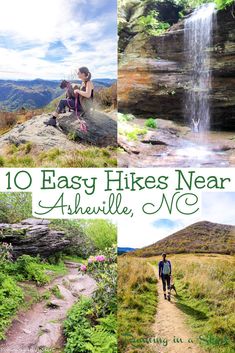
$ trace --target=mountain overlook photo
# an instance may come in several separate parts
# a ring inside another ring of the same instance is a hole
[[[2,90],[6,92],[8,87],[10,99],[5,99],[5,105],[17,104],[19,109],[3,109],[0,113],[0,156],[3,165],[19,166],[24,163],[27,166],[34,166],[42,164],[64,166],[69,164],[75,166],[101,166],[116,165],[115,157],[116,135],[116,79],[100,79],[94,80],[94,89],[93,110],[92,114],[86,113],[87,124],[88,128],[86,132],[81,131],[75,112],[69,110],[60,115],[57,127],[45,126],[51,114],[56,108],[61,100],[65,99],[65,94],[60,87],[60,82],[56,81],[47,81],[38,79],[31,81],[0,81],[0,95]],[[70,158],[65,159],[66,151],[70,151]],[[13,158],[7,157],[13,153]],[[4,99],[4,93],[0,96]]]
[[[6,167],[36,167],[43,166],[66,167],[97,167],[116,166],[117,128],[116,116],[117,100],[116,79],[117,81],[116,42],[116,4],[113,0],[109,4],[90,1],[86,4],[74,1],[56,0],[41,2],[25,0],[20,4],[14,0],[14,15],[11,2],[5,3],[0,15],[0,165]],[[21,16],[16,15],[21,12]]]

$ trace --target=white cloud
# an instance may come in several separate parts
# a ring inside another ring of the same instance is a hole
[[[56,0],[43,0],[39,1],[35,0],[23,0],[19,1],[15,0],[9,1],[2,1],[1,5],[0,20],[0,34],[11,35],[16,39],[27,41],[37,41],[42,43],[59,39],[61,36],[61,30],[68,34],[71,32],[70,27],[74,28],[73,11],[74,5],[74,1]],[[66,25],[70,22],[70,26]],[[78,22],[76,28],[78,30]]]
[[[177,220],[175,223],[175,227],[167,228],[169,227],[155,227],[153,221],[149,221],[145,218],[140,219],[136,219],[133,223],[133,221],[118,221],[118,245],[121,247],[128,247],[141,248],[145,246],[150,245],[183,228],[193,222],[187,222],[187,220]]]
[[[100,13],[98,17],[92,19],[86,18],[86,14],[78,10],[78,4],[89,4],[84,0],[23,0],[19,1],[15,0],[1,2],[0,23],[0,37],[5,39],[5,45],[0,48],[0,78],[26,78],[31,79],[36,77],[56,79],[67,78],[80,66],[88,66],[94,77],[115,77],[117,68],[117,50],[116,37],[109,35],[108,26],[115,27],[115,14]],[[61,41],[67,50],[68,53],[62,62],[48,61],[45,57],[51,43]],[[91,50],[83,49],[84,43],[93,49]],[[96,0],[92,6],[98,6]],[[90,11],[89,5],[86,11]],[[24,49],[26,45],[29,49]]]
[[[203,209],[203,214],[206,220],[219,223],[235,225],[235,216],[234,212],[235,208],[235,193],[229,192],[214,192],[212,193],[204,193],[202,205]]]

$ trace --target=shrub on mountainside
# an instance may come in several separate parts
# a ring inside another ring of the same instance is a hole
[[[11,193],[0,193],[0,222],[13,223],[23,220],[23,219],[31,217],[32,213],[32,203],[31,194],[29,193],[20,193],[15,192]]]
[[[152,129],[156,129],[157,127],[157,120],[154,118],[148,118],[145,123],[145,127],[152,128]]]
[[[16,122],[17,121],[17,117],[15,113],[7,112],[0,112],[0,129],[9,128],[13,126]]]
[[[42,109],[29,110],[23,109],[25,110],[21,110],[13,112],[0,111],[0,135],[6,132],[15,126],[16,124],[20,124],[25,122],[29,120],[33,117],[37,115],[39,115],[43,113]]]
[[[80,269],[79,269],[81,273],[88,273],[96,280],[97,284],[97,288],[93,296],[95,304],[95,312],[97,317],[104,317],[111,312],[116,314],[117,308],[117,252],[116,245],[111,246],[113,247],[108,248],[94,256],[89,257],[87,265],[81,265]]]
[[[137,24],[139,27],[141,33],[141,31],[149,35],[157,36],[162,34],[170,27],[169,23],[163,22],[158,20],[159,13],[154,10],[151,10],[146,16],[142,16],[138,19]]]
[[[116,108],[117,106],[117,83],[114,83],[112,86],[105,88],[100,89],[96,91],[95,92],[95,100],[100,106],[105,108],[110,107]]]
[[[91,239],[94,245],[96,250],[104,250],[113,246],[113,244],[116,244],[117,240],[117,225],[112,222],[108,220],[100,219],[92,219],[90,220],[82,220],[81,219],[80,224],[84,233]]]
[[[233,4],[234,4],[234,0],[215,0],[216,6],[217,4],[217,9],[220,10],[222,10]]]

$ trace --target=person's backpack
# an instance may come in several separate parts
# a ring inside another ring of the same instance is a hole
[[[169,261],[165,261],[167,262],[163,262],[163,274],[165,275],[169,275],[171,272],[170,265]]]

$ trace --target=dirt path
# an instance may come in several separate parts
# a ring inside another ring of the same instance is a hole
[[[47,306],[47,302],[45,301],[35,304],[31,309],[24,313],[21,313],[13,323],[7,334],[7,338],[4,342],[0,343],[0,353],[36,353],[45,348],[60,347],[63,341],[62,330],[62,325],[68,310],[78,299],[79,295],[91,296],[96,286],[95,282],[89,275],[79,275],[76,264],[70,263],[68,266],[69,270],[68,274],[62,277],[56,279],[44,289],[49,289],[56,285],[57,285],[63,298],[59,299],[53,296],[49,299],[50,307]]]
[[[167,339],[167,346],[163,346],[163,344],[154,343],[154,351],[156,348],[156,353],[205,353],[197,344],[190,342],[191,338],[195,342],[195,335],[191,331],[186,322],[186,318],[184,314],[177,308],[176,303],[176,299],[174,295],[172,295],[171,302],[165,300],[163,294],[162,285],[160,281],[158,283],[158,289],[159,299],[157,313],[155,318],[155,322],[153,326],[154,333],[155,333],[154,337],[157,338]],[[175,337],[183,340],[183,342],[177,343],[173,341]],[[153,267],[156,274],[157,276],[157,271],[155,267]]]

